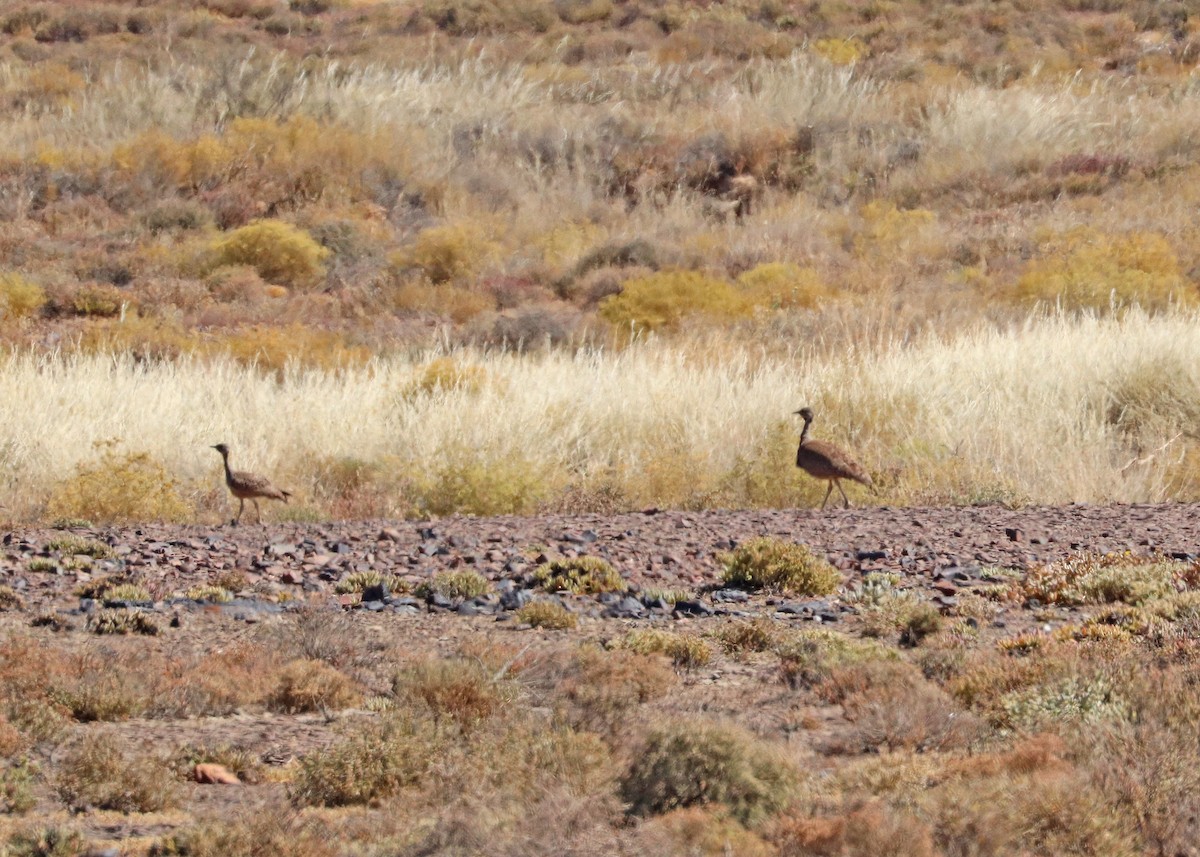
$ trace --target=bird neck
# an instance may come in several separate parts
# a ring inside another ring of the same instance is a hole
[[[800,437],[800,442],[802,445],[805,441],[811,425],[811,420],[805,420],[803,428]]]
[[[231,478],[232,472],[228,460],[228,453],[222,452],[222,456],[225,474],[227,479]]]

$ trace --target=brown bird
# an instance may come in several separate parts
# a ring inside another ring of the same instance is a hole
[[[845,452],[833,444],[818,440],[811,440],[807,438],[814,416],[811,408],[805,407],[793,413],[800,415],[804,422],[795,465],[815,478],[829,481],[829,486],[821,507],[824,509],[835,484],[843,497],[845,508],[850,508],[850,503],[840,483],[839,479],[849,479],[860,483],[868,487],[873,487],[873,482],[861,465]]]
[[[231,470],[228,462],[229,448],[224,442],[213,446],[223,457],[226,484],[233,496],[239,499],[239,511],[232,524],[239,524],[244,507],[244,499],[251,499],[255,506],[257,522],[261,524],[261,513],[257,498],[277,499],[286,503],[292,493],[277,488],[265,477],[248,472]]]

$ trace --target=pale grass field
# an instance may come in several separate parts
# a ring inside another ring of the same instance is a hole
[[[342,374],[296,370],[282,380],[230,364],[189,362],[136,365],[126,358],[12,356],[0,375],[0,395],[14,406],[0,414],[6,513],[15,520],[38,518],[56,483],[100,456],[99,443],[116,439],[118,452],[146,452],[173,474],[207,516],[220,496],[219,457],[207,447],[221,440],[231,444],[234,466],[268,474],[299,494],[297,504],[273,515],[328,516],[330,468],[361,467],[378,498],[366,512],[411,515],[429,511],[525,512],[554,508],[563,491],[607,489],[624,503],[681,506],[812,505],[824,486],[799,476],[792,463],[798,421],[789,414],[805,403],[817,409],[814,435],[852,448],[880,484],[878,497],[850,488],[857,502],[907,504],[976,502],[1038,503],[1148,501],[1194,497],[1200,484],[1192,451],[1200,405],[1200,326],[1193,315],[1150,316],[1129,311],[1120,317],[1040,317],[1008,331],[980,328],[952,338],[930,336],[902,345],[863,347],[843,356],[801,351],[784,357],[721,337],[688,345],[645,341],[620,352],[591,351],[526,354],[460,351],[448,355],[465,382],[453,389],[418,389],[431,361],[446,354],[384,361]]]

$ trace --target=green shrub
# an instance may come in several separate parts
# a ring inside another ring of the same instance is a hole
[[[175,806],[179,800],[177,786],[166,763],[149,757],[129,755],[115,737],[103,734],[91,734],[84,737],[67,750],[58,767],[56,786],[59,794],[70,806],[88,806],[125,812],[155,812]]]
[[[252,222],[217,240],[212,246],[214,263],[212,268],[228,265],[247,265],[253,267],[263,279],[269,282],[299,288],[314,287],[324,275],[324,263],[331,252],[315,241],[304,231],[286,222],[268,219]]]
[[[711,661],[712,649],[708,643],[696,635],[678,633],[655,628],[646,628],[630,631],[621,643],[622,647],[643,654],[661,654],[671,659],[674,664],[681,669],[688,670],[707,665]]]
[[[1058,302],[1069,308],[1109,309],[1113,305],[1138,304],[1147,309],[1162,308],[1172,303],[1194,304],[1197,300],[1196,288],[1188,284],[1181,270],[1178,258],[1165,238],[1154,233],[1134,232],[1123,235],[1109,235],[1090,228],[1082,227],[1050,238],[1043,246],[1041,256],[1029,262],[1013,288],[1018,299]]]
[[[791,687],[812,687],[826,679],[837,669],[873,661],[898,659],[899,655],[895,650],[874,641],[860,640],[835,632],[822,629],[813,629],[789,634],[776,641],[773,647],[780,660],[781,678]]]
[[[150,602],[154,600],[149,591],[141,585],[130,583],[115,583],[105,586],[98,597],[107,602],[123,601],[128,602]]]
[[[604,298],[599,305],[599,314],[620,330],[633,332],[675,329],[688,316],[699,316],[722,320],[743,317],[750,312],[752,304],[727,282],[709,277],[695,271],[664,271],[625,281],[621,293]]]
[[[718,631],[716,635],[728,652],[762,652],[771,649],[779,635],[778,629],[767,619],[757,618],[750,620],[738,621],[725,626]]]
[[[12,319],[26,318],[40,311],[47,302],[47,298],[43,288],[15,273],[0,274],[0,308],[5,318]]]
[[[364,589],[382,584],[386,585],[390,592],[402,592],[407,590],[407,583],[400,577],[393,575],[385,576],[374,569],[361,572],[353,572],[338,582],[335,586],[335,591],[340,594],[348,594],[361,593]]]
[[[208,584],[193,586],[186,591],[185,596],[189,599],[214,603],[224,603],[233,600],[233,594],[228,590],[220,586]]]
[[[625,591],[627,585],[618,572],[603,558],[588,556],[580,556],[571,558],[555,559],[538,567],[533,574],[535,582],[546,590],[552,592],[566,591],[575,594],[594,594]]]
[[[515,612],[515,619],[518,623],[527,624],[535,628],[542,628],[550,630],[565,630],[575,628],[578,623],[578,618],[574,613],[561,605],[550,601],[532,601]]]
[[[119,635],[136,634],[150,636],[156,636],[161,633],[161,628],[151,616],[139,610],[123,609],[107,609],[98,611],[89,616],[87,626],[90,631],[98,635],[113,634]]]
[[[794,792],[798,779],[797,772],[770,747],[737,728],[697,719],[672,722],[651,731],[620,782],[620,793],[631,814],[642,816],[660,814],[684,807],[712,804],[723,804],[733,817],[745,824],[754,823],[786,806]]]
[[[195,518],[195,509],[183,495],[176,481],[163,466],[147,453],[128,453],[122,456],[110,448],[104,450],[98,462],[77,464],[75,475],[57,484],[52,490],[46,513],[51,517],[71,517],[118,523],[149,521],[181,522]]]
[[[1175,593],[1175,577],[1188,569],[1187,564],[1148,557],[1138,557],[1127,554],[1084,554],[1033,568],[1014,588],[1014,594],[1027,601],[1035,599],[1044,604],[1075,605],[1118,602],[1135,605]]]
[[[69,534],[54,538],[47,542],[46,549],[51,552],[57,552],[64,556],[84,555],[97,559],[109,558],[113,556],[112,548],[101,542],[79,536]]]
[[[823,558],[817,556],[806,546],[768,537],[761,537],[750,540],[733,551],[722,555],[721,560],[725,567],[722,579],[725,584],[752,590],[762,589],[796,595],[826,595],[835,591],[841,583],[841,574]]]
[[[414,595],[420,598],[427,599],[435,594],[451,600],[462,600],[474,598],[484,595],[491,590],[491,583],[482,573],[469,569],[439,572],[430,579],[419,583],[414,590]]]

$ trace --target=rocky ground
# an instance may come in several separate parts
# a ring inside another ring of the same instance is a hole
[[[699,595],[718,586],[721,553],[754,536],[772,536],[801,543],[824,555],[852,581],[857,576],[882,570],[901,574],[903,586],[929,589],[930,593],[953,599],[956,590],[1000,569],[1019,569],[1084,552],[1160,553],[1182,559],[1200,554],[1200,505],[1163,504],[1059,507],[871,508],[840,510],[669,511],[649,510],[612,516],[456,517],[432,521],[388,521],[222,526],[148,526],[70,530],[72,535],[110,545],[113,556],[89,565],[35,561],[62,557],[51,546],[64,530],[17,529],[4,535],[0,577],[33,606],[58,602],[97,573],[129,572],[160,598],[237,570],[257,594],[333,592],[337,582],[349,574],[372,570],[418,582],[440,571],[473,568],[506,589],[521,588],[540,557],[590,555],[606,558],[636,590],[689,590]],[[393,598],[381,607],[409,613],[427,606]],[[227,609],[246,611],[254,599],[241,599]],[[705,609],[715,607],[711,592],[698,600]],[[486,600],[474,606],[491,613]]]
[[[286,617],[299,604],[318,604],[328,609],[329,631],[359,641],[363,676],[400,653],[421,652],[449,657],[468,640],[512,646],[556,644],[555,640],[611,638],[643,623],[669,623],[704,635],[736,617],[763,616],[789,623],[830,625],[848,634],[860,633],[862,618],[850,598],[791,598],[723,588],[720,555],[753,537],[770,536],[805,544],[837,566],[851,589],[871,572],[895,572],[902,587],[949,615],[967,615],[968,593],[995,585],[1032,566],[1083,552],[1159,553],[1184,560],[1200,555],[1200,505],[1165,504],[1045,507],[889,508],[680,512],[652,510],[616,515],[467,518],[336,523],[10,530],[1,537],[0,581],[16,594],[0,617],[0,635],[31,634],[43,645],[95,651],[118,639],[89,633],[88,617],[102,606],[78,593],[91,581],[111,574],[130,579],[152,594],[152,602],[135,605],[157,617],[160,636],[123,638],[125,648],[144,646],[181,658],[187,651],[208,652],[235,639],[271,639],[275,626],[302,627]],[[834,741],[847,724],[837,707],[802,706],[777,683],[772,666],[718,654],[709,666],[690,673],[665,704],[668,710],[730,717],[766,734],[787,734],[801,720],[814,742]],[[293,715],[256,711],[221,717],[128,720],[106,727],[166,757],[185,745],[232,744],[265,759],[278,755],[284,762],[335,741],[338,723],[318,714]],[[529,630],[514,620],[515,608],[537,596],[531,573],[547,556],[603,556],[631,586],[627,594],[557,597],[582,620],[575,631]],[[232,812],[247,799],[238,793],[193,784],[183,811],[159,818],[93,813],[81,821],[89,840],[110,843],[148,842],[203,812]],[[980,643],[1078,620],[1072,609],[1000,600],[980,620]],[[466,601],[415,596],[412,590],[439,572],[473,568],[491,580],[492,593]],[[374,571],[397,585],[364,598],[337,585],[354,573]],[[233,600],[220,604],[185,597],[198,584],[241,582]],[[62,814],[51,790],[45,786],[37,812]],[[254,794],[285,793],[268,776]],[[76,552],[103,545],[94,559]]]

